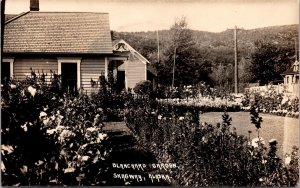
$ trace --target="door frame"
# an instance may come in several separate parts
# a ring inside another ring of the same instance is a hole
[[[67,57],[61,58],[60,57],[56,59],[58,59],[58,74],[61,75],[61,64],[64,63],[76,63],[77,65],[77,89],[80,89],[81,83],[81,73],[80,69],[81,65],[81,58],[65,58]]]
[[[14,65],[13,67],[14,62],[14,58],[4,58],[3,57],[2,62],[6,62],[10,63],[10,77],[13,77],[13,74],[14,70],[13,72]]]

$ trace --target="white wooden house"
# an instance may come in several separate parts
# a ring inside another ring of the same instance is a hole
[[[292,65],[290,69],[287,70],[281,74],[284,78],[284,82],[285,90],[286,95],[297,96],[299,96],[299,61],[296,60]]]
[[[281,74],[283,77],[283,83],[280,83],[276,85],[271,84],[264,86],[257,86],[246,88],[246,90],[244,91],[256,92],[258,93],[267,91],[269,88],[273,88],[277,93],[281,93],[285,95],[287,97],[299,97],[299,62],[296,60],[292,65],[291,67]]]
[[[116,72],[115,76],[119,77],[119,81],[122,80],[122,72],[125,81],[124,88],[133,87],[137,82],[147,79],[147,65],[151,64],[142,56],[123,40],[113,43],[110,30],[108,13],[82,12],[43,12],[39,11],[39,4],[38,0],[30,0],[30,11],[16,15],[6,15],[3,52],[1,67],[1,81],[9,77],[13,77],[16,79],[24,79],[31,74],[31,69],[37,72],[43,72],[47,74],[46,81],[50,80],[51,71],[61,75],[62,82],[62,86],[71,90],[82,89],[88,93],[98,90],[98,85],[92,84],[91,80],[98,83],[100,74],[108,78],[109,68],[117,61],[124,65],[118,68],[119,72]],[[122,52],[116,47],[122,43],[130,51]]]
[[[139,82],[143,80],[149,80],[153,81],[154,76],[155,74],[151,66],[149,61],[126,42],[122,39],[117,40],[113,41],[113,53],[118,56],[121,57],[127,57],[127,59],[125,60],[118,60],[118,58],[117,57],[115,61],[110,62],[111,66],[109,66],[109,70],[111,68],[119,80],[123,81],[124,86],[126,89],[130,88],[134,88],[135,85]]]

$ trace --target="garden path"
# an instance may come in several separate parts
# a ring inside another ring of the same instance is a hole
[[[112,148],[112,151],[107,161],[108,170],[107,175],[107,180],[106,185],[118,185],[116,186],[127,185],[170,185],[166,182],[161,180],[153,179],[153,181],[149,178],[149,174],[156,174],[156,172],[145,170],[146,171],[129,168],[131,169],[124,169],[113,167],[113,165],[117,165],[126,164],[148,164],[157,163],[155,156],[151,153],[139,147],[137,140],[134,137],[132,133],[128,128],[124,122],[104,122],[103,132],[107,133],[109,138],[109,142]],[[136,178],[133,180],[127,179],[125,182],[123,178],[119,179],[122,174],[140,175],[142,177],[142,181],[137,181],[141,178]]]

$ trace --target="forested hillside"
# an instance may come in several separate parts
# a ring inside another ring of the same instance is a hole
[[[247,30],[239,28],[237,32],[239,71],[240,78],[242,76],[241,82],[255,82],[263,80],[267,82],[280,79],[280,71],[285,70],[295,59],[295,39],[298,38],[298,25],[285,25],[283,26],[276,26]],[[234,30],[232,29],[217,33],[202,31],[190,30],[187,25],[176,29],[189,30],[188,36],[191,35],[192,41],[192,51],[197,62],[202,61],[208,63],[210,67],[208,73],[210,77],[198,79],[220,85],[226,83],[232,84],[233,75],[234,53]],[[122,38],[148,59],[155,65],[158,60],[157,53],[157,31],[141,32],[122,32],[112,31],[114,39]],[[174,44],[174,30],[176,24],[168,30],[162,30],[158,31],[160,48],[160,64],[168,64],[167,61],[172,61],[172,50],[170,50]],[[257,74],[256,70],[251,69],[253,64],[258,63],[258,59],[271,59],[270,64],[276,69],[269,77],[261,76],[255,76],[254,73]],[[229,76],[222,76],[222,80],[218,80],[216,73],[218,74],[223,73]],[[244,70],[249,68],[249,72]]]

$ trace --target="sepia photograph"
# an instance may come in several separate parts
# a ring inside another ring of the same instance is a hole
[[[8,0],[1,0],[1,186],[137,186],[222,187],[299,187],[299,0],[293,0]]]

